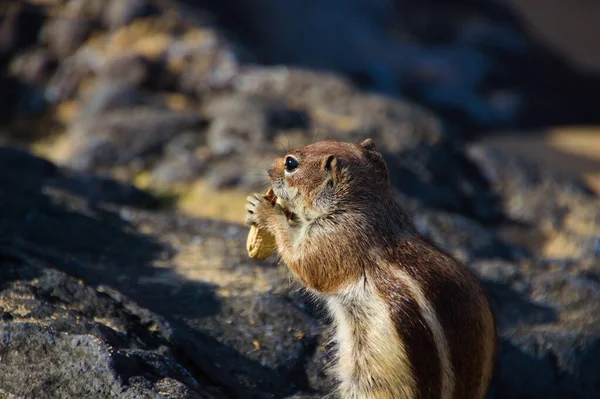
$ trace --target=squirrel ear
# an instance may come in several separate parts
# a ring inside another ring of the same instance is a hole
[[[364,149],[371,151],[376,151],[377,149],[373,139],[369,138],[367,138],[360,143],[360,146]]]
[[[334,172],[337,168],[338,164],[337,159],[334,155],[330,155],[323,161],[322,165],[324,170],[330,173]]]
[[[381,152],[378,151],[373,140],[371,138],[367,138],[360,143],[360,145],[366,152],[365,154],[367,159],[376,166],[378,171],[378,175],[385,181],[389,181],[389,174],[386,163]]]

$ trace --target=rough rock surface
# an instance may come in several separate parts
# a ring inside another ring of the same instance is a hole
[[[152,202],[135,190],[115,183],[101,202],[90,195],[90,177],[61,169],[16,149],[4,148],[0,152],[2,196],[0,200],[6,216],[2,220],[2,288],[0,296],[3,366],[0,388],[7,393],[33,397],[41,388],[52,397],[71,397],[91,392],[119,393],[120,397],[143,397],[162,391],[166,397],[280,397],[327,387],[323,367],[326,357],[318,308],[293,289],[284,270],[266,262],[254,262],[246,256],[244,246],[246,228],[236,225],[138,209]],[[482,280],[496,310],[501,337],[500,359],[492,395],[497,398],[556,397],[593,398],[600,382],[597,375],[600,325],[600,277],[597,253],[588,252],[569,258],[553,259],[532,255],[529,249],[502,241],[494,230],[459,215],[424,209],[414,203],[419,229],[471,266]],[[22,384],[23,374],[15,372],[25,368],[34,383]],[[583,200],[598,201],[588,193],[582,192]],[[511,182],[526,177],[522,174],[511,175]],[[82,370],[96,370],[82,378]],[[139,206],[125,208],[124,201]]]
[[[145,398],[160,395],[169,398],[225,398],[212,384],[193,377],[187,369],[178,363],[169,346],[171,328],[167,322],[105,288],[94,289],[40,261],[18,252],[13,248],[4,249],[2,255],[2,291],[0,295],[2,318],[0,326],[0,354],[2,358],[0,382],[0,393],[9,394],[19,397],[53,398],[102,397]]]
[[[19,174],[8,173],[0,178],[3,187],[1,201],[7,215],[1,220],[4,278],[2,308],[5,345],[2,350],[8,352],[28,346],[18,328],[29,328],[41,337],[30,344],[38,347],[60,345],[48,361],[58,364],[69,358],[80,344],[66,335],[82,336],[88,359],[100,358],[92,367],[109,370],[112,375],[101,381],[74,378],[89,366],[75,362],[68,370],[31,366],[39,386],[53,381],[56,396],[60,397],[63,387],[69,395],[100,387],[108,392],[136,392],[138,382],[147,393],[176,388],[185,393],[175,397],[208,394],[203,384],[218,385],[232,397],[278,397],[293,392],[294,386],[307,387],[301,376],[302,365],[314,344],[318,331],[314,322],[301,308],[287,297],[287,276],[281,269],[259,264],[247,258],[244,245],[245,228],[212,221],[192,220],[165,214],[152,214],[125,208],[115,209],[121,193],[116,184],[116,194],[106,202],[89,201],[77,191],[88,177],[74,177],[46,162],[15,149],[1,148],[0,162],[4,171],[20,170]],[[12,394],[35,394],[21,390],[22,373],[3,374],[0,388]],[[42,361],[34,356],[43,352],[32,351],[29,358],[12,357],[5,364],[9,368]],[[123,297],[123,293],[148,309],[143,308]],[[68,273],[90,285],[66,276],[62,272]],[[168,323],[156,314],[168,315]],[[69,387],[63,384],[65,378],[70,378]],[[136,206],[146,205],[138,199]]]
[[[363,69],[346,71],[355,81],[330,72],[295,68],[250,65],[241,61],[243,53],[212,26],[201,10],[171,1],[59,0],[12,3],[0,21],[0,63],[10,74],[0,76],[0,100],[9,106],[0,110],[2,141],[22,144],[52,160],[48,161],[12,147],[0,146],[0,396],[39,397],[297,398],[319,398],[331,386],[326,376],[328,328],[320,304],[308,300],[274,259],[259,263],[248,258],[245,249],[246,228],[240,225],[246,193],[263,189],[265,167],[285,150],[328,137],[350,141],[372,136],[388,162],[399,200],[414,212],[418,229],[464,262],[479,276],[494,305],[501,339],[498,365],[490,398],[596,398],[600,386],[600,200],[580,182],[484,146],[466,146],[446,107],[448,87],[426,74],[415,89],[420,102],[432,106],[442,117],[409,102],[363,91],[355,83],[366,77]],[[458,113],[477,125],[499,99],[490,94],[482,104],[480,86],[485,80],[480,73],[467,74],[474,43],[513,43],[514,32],[473,24],[437,24],[438,30],[427,29],[424,12],[405,22],[407,31],[431,44],[443,37],[459,37],[471,50],[433,52],[417,70],[438,73],[423,66],[450,59],[467,63],[441,63],[462,71],[457,80],[461,99]],[[387,69],[362,64],[369,79],[381,83]],[[368,8],[385,2],[353,2],[347,4]],[[220,221],[227,212],[236,223]],[[61,20],[61,16],[77,17],[77,22]]]
[[[567,180],[543,167],[479,146],[469,148],[470,155],[484,172],[501,197],[507,220],[498,233],[507,240],[528,250],[529,254],[516,263],[477,262],[474,266],[487,283],[488,290],[494,302],[502,337],[495,389],[496,397],[595,397],[600,387],[600,378],[592,365],[600,350],[600,310],[598,306],[600,291],[600,200],[580,182]]]

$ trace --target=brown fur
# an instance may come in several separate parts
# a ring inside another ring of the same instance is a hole
[[[384,160],[370,138],[360,144],[326,141],[298,149],[275,161],[269,170],[274,192],[294,215],[290,222],[279,206],[273,207],[259,195],[249,197],[247,222],[269,230],[275,236],[280,256],[294,276],[310,290],[325,297],[335,320],[342,361],[337,363],[342,399],[432,398],[475,399],[484,397],[491,377],[496,347],[496,332],[493,316],[486,297],[475,277],[464,267],[419,234],[410,217],[395,200]],[[285,171],[286,156],[291,156],[299,165],[294,171]]]
[[[414,298],[404,295],[398,295],[398,292],[408,292],[408,287],[391,277],[387,279],[378,279],[379,290],[388,304],[397,331],[406,344],[408,355],[411,360],[414,376],[421,399],[432,399],[441,397],[441,366],[431,328],[424,323],[420,314],[420,309]]]
[[[438,314],[450,347],[452,362],[455,371],[457,382],[455,389],[455,398],[472,398],[479,397],[474,387],[480,387],[479,392],[486,391],[481,385],[487,385],[491,376],[484,375],[485,369],[482,365],[495,356],[496,340],[494,319],[486,296],[475,278],[467,269],[422,237],[418,237],[409,241],[401,241],[389,258],[396,262],[422,286]],[[494,330],[494,335],[481,334],[486,331]]]

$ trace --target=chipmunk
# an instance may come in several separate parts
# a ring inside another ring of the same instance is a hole
[[[290,152],[284,157],[276,159],[268,169],[273,191],[281,201],[274,206],[258,193],[249,197],[246,207],[246,224],[268,230],[275,238],[279,255],[293,275],[310,291],[325,300],[333,321],[337,351],[333,368],[337,383],[337,396],[343,399],[480,399],[485,397],[493,373],[497,344],[495,319],[487,297],[474,275],[466,268],[419,233],[410,216],[395,200],[386,163],[371,138],[358,144],[333,141],[321,141]],[[291,218],[284,214],[284,209],[292,214]]]

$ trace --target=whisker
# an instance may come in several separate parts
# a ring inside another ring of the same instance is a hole
[[[287,141],[287,148],[286,153],[289,153],[291,150],[291,146],[287,132],[285,132],[285,136]]]
[[[277,143],[281,148],[284,152],[284,154],[289,152],[282,143],[278,140],[277,139]]]
[[[324,133],[326,129],[325,129],[323,124],[318,121],[316,121],[315,125],[314,134],[312,138],[312,141],[315,142],[320,140],[323,139],[319,137],[319,134],[322,129]]]
[[[318,130],[319,126],[318,123],[315,127],[312,138],[311,139],[313,143],[317,141],[318,135]]]
[[[236,199],[241,199],[251,195],[257,192],[262,193],[266,192],[271,185],[270,181],[260,185],[255,189],[251,191],[247,191],[239,196],[236,196]]]

